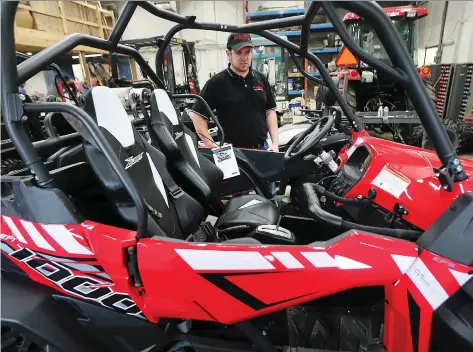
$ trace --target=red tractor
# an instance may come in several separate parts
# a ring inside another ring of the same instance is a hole
[[[360,61],[349,52],[347,48],[343,48],[336,60],[337,66],[343,68],[349,74],[339,76],[342,86],[344,77],[348,78],[346,93],[346,99],[350,107],[356,112],[376,112],[382,107],[387,108],[391,111],[410,111],[414,110],[411,102],[406,94],[405,88],[393,81],[390,77]],[[417,20],[428,15],[428,8],[416,7],[409,5],[405,6],[383,8],[384,12],[388,15],[404,42],[413,61],[417,65],[417,38],[415,25]],[[391,62],[385,48],[381,43],[379,38],[373,27],[356,14],[348,12],[343,19],[352,40],[360,46],[364,51],[389,65]],[[442,121],[451,141],[459,153],[471,152],[473,145],[473,129],[467,124],[452,115]],[[412,128],[412,124],[400,125],[399,133],[395,135],[397,141],[416,146],[432,149],[432,144],[426,135],[422,126]],[[431,74],[429,66],[417,66],[417,71],[422,79],[431,99],[435,106],[436,100],[436,91],[430,80]],[[380,129],[385,133],[391,131],[391,127],[383,124]]]
[[[377,111],[380,106],[387,106],[390,110],[401,111],[410,110],[410,103],[403,88],[381,72],[357,60],[351,54],[343,52],[348,48],[344,48],[336,60],[337,66],[348,69],[347,101],[354,111]],[[385,13],[390,17],[394,26],[403,39],[415,64],[417,60],[417,44],[415,26],[417,20],[428,15],[428,8],[416,8],[410,5],[397,7],[384,8]],[[367,23],[359,16],[353,13],[347,13],[343,19],[351,38],[366,52],[387,64],[391,64],[389,57],[377,34],[371,25]],[[430,96],[435,100],[435,92],[430,83],[426,79],[430,78],[430,69],[426,66],[418,66],[417,69],[429,89]]]

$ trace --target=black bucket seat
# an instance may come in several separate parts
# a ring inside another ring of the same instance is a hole
[[[98,125],[105,138],[109,142],[148,208],[148,235],[153,236],[168,237],[182,241],[198,231],[204,217],[204,209],[198,202],[185,192],[176,184],[167,170],[165,156],[158,150],[145,141],[132,124],[130,119],[118,98],[109,87],[93,87],[85,97],[84,109]],[[84,139],[83,144],[86,158],[105,190],[108,199],[122,219],[133,227],[137,226],[137,214],[136,209],[129,195],[102,152],[84,130],[76,125],[76,129],[80,132]],[[261,243],[252,238],[239,238],[229,242],[247,244]]]
[[[209,204],[212,210],[219,216],[216,225],[219,232],[230,233],[246,232],[254,229],[261,225],[274,225],[278,222],[279,216],[278,208],[273,202],[259,195],[246,195],[232,198],[225,207],[212,192],[212,186],[217,182],[223,182],[223,173],[218,167],[199,152],[197,138],[195,134],[186,127],[178,117],[175,109],[167,93],[161,89],[157,89],[152,92],[151,105],[150,126],[149,131],[152,143],[166,155],[168,162],[168,167],[173,176],[185,190],[202,204]]]

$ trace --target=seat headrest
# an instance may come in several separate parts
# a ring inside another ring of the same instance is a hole
[[[173,125],[179,125],[179,121],[177,116],[176,111],[166,91],[162,89],[155,89],[153,92],[154,99],[151,99],[153,103],[157,104],[156,109],[165,115]]]
[[[123,147],[129,147],[135,143],[135,139],[131,120],[117,95],[110,88],[102,86],[98,86],[93,88],[86,94],[85,98],[84,111],[90,115],[99,126],[107,130],[110,134],[114,136]]]

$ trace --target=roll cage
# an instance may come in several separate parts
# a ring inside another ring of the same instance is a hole
[[[363,127],[359,119],[350,109],[322,63],[316,56],[308,51],[308,42],[311,23],[318,10],[322,6],[342,40],[352,53],[368,64],[390,76],[398,83],[404,86],[435,149],[442,164],[441,168],[435,170],[437,176],[446,189],[451,189],[454,182],[464,180],[467,176],[426,92],[416,69],[402,39],[381,7],[373,2],[346,1],[322,2],[312,2],[305,15],[241,25],[231,25],[196,21],[196,16],[182,16],[159,8],[148,2],[128,2],[118,20],[108,40],[98,38],[85,34],[72,34],[16,66],[14,27],[15,14],[18,1],[1,3],[1,49],[2,55],[1,76],[2,90],[1,95],[4,120],[7,131],[20,156],[35,177],[38,187],[54,187],[54,180],[38,155],[21,122],[24,112],[64,112],[79,120],[102,151],[133,200],[138,214],[137,239],[146,237],[147,219],[146,207],[137,190],[112,149],[103,136],[95,123],[83,110],[73,105],[60,103],[23,103],[18,96],[18,85],[31,77],[52,63],[55,58],[68,52],[77,46],[82,45],[127,55],[133,57],[155,85],[160,88],[166,88],[155,72],[149,66],[137,50],[118,43],[132,16],[138,6],[158,17],[177,23],[166,35],[157,55],[156,72],[162,65],[165,51],[174,35],[184,29],[196,29],[257,34],[285,48],[292,57],[297,54],[313,63],[320,73],[322,80],[307,74],[299,64],[298,68],[304,76],[313,81],[326,85],[333,93],[339,105],[355,131],[362,131]],[[392,67],[364,52],[350,37],[335,9],[342,8],[357,14],[370,24],[377,33],[391,60]],[[267,30],[281,27],[302,25],[300,44],[296,45]]]

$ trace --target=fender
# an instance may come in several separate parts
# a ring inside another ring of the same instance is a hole
[[[166,320],[160,320],[158,324],[151,323],[144,319],[141,319],[127,315],[93,304],[68,296],[61,295],[54,297],[61,301],[68,302],[84,315],[84,318],[78,318],[84,330],[93,335],[107,346],[106,351],[120,352],[139,351],[148,351],[154,346],[168,343],[162,328],[170,321]]]
[[[145,350],[163,339],[163,334],[159,327],[144,320],[124,315],[109,309],[67,296],[57,295],[51,289],[36,285],[30,281],[24,282],[26,278],[19,280],[10,273],[2,273],[2,315],[1,320],[2,324],[10,327],[32,339],[35,344],[46,345],[54,341],[54,347],[61,351],[74,352],[103,352],[107,351],[122,352],[137,351]]]
[[[54,341],[54,347],[60,351],[81,352],[86,351],[93,352],[105,351],[109,349],[101,344],[92,336],[86,332],[77,319],[81,316],[71,305],[54,299],[52,295],[52,290],[44,286],[40,286],[30,281],[18,280],[10,274],[2,272],[1,278],[2,284],[1,296],[2,308],[1,325],[11,327],[20,333],[25,335],[35,343],[44,346]]]

